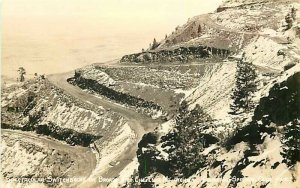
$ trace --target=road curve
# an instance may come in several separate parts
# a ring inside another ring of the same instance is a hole
[[[96,159],[95,154],[90,150],[92,149],[84,147],[78,146],[71,146],[67,144],[65,144],[56,140],[47,138],[47,137],[35,134],[31,132],[27,132],[23,131],[6,129],[2,129],[1,132],[1,136],[6,136],[10,138],[14,138],[15,135],[17,139],[23,140],[26,139],[26,142],[29,142],[33,144],[37,143],[41,143],[45,149],[46,150],[50,150],[54,149],[60,151],[67,152],[71,156],[74,161],[74,166],[69,169],[69,175],[74,176],[79,176],[77,177],[84,176],[88,176],[91,174],[95,167],[96,163]]]
[[[114,178],[118,177],[120,172],[129,164],[136,155],[138,143],[141,139],[143,135],[147,132],[153,131],[155,127],[157,127],[160,122],[159,120],[154,120],[147,116],[142,114],[140,114],[133,110],[124,107],[107,100],[98,98],[91,94],[89,94],[80,89],[80,88],[70,84],[67,82],[67,78],[73,77],[75,72],[70,72],[66,73],[51,75],[47,77],[49,81],[57,87],[64,90],[68,94],[84,102],[89,103],[106,108],[110,108],[114,112],[118,113],[127,119],[128,123],[130,127],[136,134],[136,138],[128,148],[128,150],[124,151],[118,159],[118,164],[110,168],[105,170],[102,174],[96,174],[100,177],[101,176],[107,178]],[[96,183],[92,185],[88,183],[88,187],[106,187],[108,184],[102,184]]]

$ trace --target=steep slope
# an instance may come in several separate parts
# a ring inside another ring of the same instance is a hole
[[[173,32],[160,42],[153,48],[141,53],[127,55],[122,58],[120,62],[127,63],[133,62],[138,63],[155,63],[182,62],[201,61],[202,58],[217,57],[224,58],[233,53],[237,53],[247,45],[254,39],[260,36],[268,38],[275,38],[286,41],[286,34],[278,33],[281,31],[286,31],[289,26],[287,22],[287,17],[292,11],[293,7],[299,9],[298,1],[278,0],[280,1],[228,1],[221,5],[215,13],[197,16],[189,19],[187,23],[182,26],[178,26]],[[299,20],[299,16],[295,16],[295,21]]]
[[[131,176],[131,181],[127,182],[125,187],[137,186],[146,187],[289,187],[295,187],[299,186],[300,168],[299,132],[300,120],[300,66],[299,27],[298,23],[300,2],[296,1],[238,1],[227,1],[214,13],[195,17],[189,20],[184,26],[180,27],[165,39],[160,42],[158,47],[145,52],[124,57],[126,63],[158,63],[151,59],[140,61],[128,61],[128,57],[142,56],[148,53],[158,53],[162,51],[193,46],[211,46],[215,48],[231,50],[231,55],[213,66],[199,77],[199,85],[190,90],[182,101],[176,117],[163,124],[155,131],[144,136],[139,145],[137,156],[138,164],[130,169],[137,169]],[[113,184],[125,185],[117,180]],[[209,61],[214,61],[213,58],[205,57]],[[194,61],[202,62],[201,57]]]
[[[2,186],[21,186],[25,180],[20,182],[17,178],[45,178],[37,182],[38,186],[62,185],[67,186],[73,186],[86,181],[95,171],[99,165],[102,167],[115,160],[124,150],[124,148],[132,146],[136,136],[128,124],[128,121],[120,114],[112,111],[106,106],[97,105],[83,101],[78,98],[71,95],[54,85],[46,79],[38,78],[35,80],[31,80],[21,84],[13,85],[2,90],[2,106],[1,115],[2,141],[3,149],[1,153],[2,173],[2,179],[5,179]],[[69,185],[62,181],[62,179],[55,180],[56,177],[63,178],[77,178],[76,182]],[[33,186],[32,182],[28,186]],[[17,167],[18,170],[13,170]]]

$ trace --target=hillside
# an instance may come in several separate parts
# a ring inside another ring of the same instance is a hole
[[[297,9],[299,1],[248,1],[245,3],[242,1],[228,1],[223,4],[213,13],[196,16],[188,20],[186,24],[176,27],[176,29],[164,39],[157,44],[154,48],[147,51],[136,54],[128,55],[122,58],[121,62],[146,62],[149,58],[148,62],[166,62],[165,58],[169,58],[168,54],[172,52],[176,54],[176,52],[185,49],[190,53],[186,54],[180,54],[184,57],[175,60],[183,62],[196,60],[200,58],[194,55],[193,49],[198,49],[197,54],[203,57],[225,57],[229,54],[238,53],[254,40],[259,37],[271,39],[281,42],[287,42],[287,37],[295,32],[299,32],[298,27],[295,27],[289,31],[287,31],[288,24],[287,24],[285,19],[289,13],[291,13],[293,7]],[[157,55],[162,57],[158,58],[151,58],[151,56]],[[296,13],[295,22],[296,24],[299,17]]]
[[[226,0],[215,12],[190,18],[185,25],[178,27],[164,39],[143,52],[123,56],[119,61],[108,64],[94,64],[78,69],[73,72],[40,77],[16,84],[3,85],[1,104],[2,151],[1,156],[3,186],[12,186],[79,187],[220,187],[288,187],[297,188],[300,184],[300,20],[300,1],[296,0]],[[12,178],[25,177],[35,178],[48,176],[69,178],[81,177],[80,182],[67,183],[63,182],[50,183],[41,181],[35,184],[15,182],[8,182]]]
[[[143,187],[286,187],[295,187],[299,186],[300,168],[299,164],[300,158],[299,139],[300,98],[299,94],[300,84],[299,17],[298,11],[300,7],[300,1],[225,1],[214,13],[193,17],[184,25],[177,28],[154,48],[144,52],[125,56],[121,59],[121,63],[147,64],[168,63],[165,56],[161,54],[167,51],[172,51],[178,56],[182,55],[182,59],[176,59],[169,63],[195,63],[204,64],[208,62],[215,63],[212,69],[206,71],[200,78],[197,86],[190,90],[182,100],[180,108],[175,118],[161,125],[159,129],[143,138],[139,145],[138,156],[139,165],[131,183],[126,186],[139,185]],[[175,51],[184,51],[191,47],[200,49],[205,48],[204,52],[210,52],[207,56],[197,57],[192,53],[185,55]],[[144,182],[137,182],[133,180],[137,177],[144,178]],[[255,87],[250,89],[251,75]],[[228,50],[225,56],[217,51]],[[153,56],[157,53],[158,58],[148,58]],[[248,82],[242,82],[249,77]],[[250,69],[255,72],[252,76]],[[245,106],[246,102],[252,103]]]

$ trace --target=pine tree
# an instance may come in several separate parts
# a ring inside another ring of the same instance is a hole
[[[19,66],[18,71],[20,77],[17,79],[21,82],[25,81],[25,76],[23,75],[26,75],[26,71],[25,68],[21,67],[20,68]]]
[[[211,119],[208,115],[204,113],[203,109],[198,105],[191,111],[189,112],[187,102],[183,101],[180,108],[179,107],[179,112],[176,118],[176,124],[175,128],[173,132],[169,133],[168,138],[168,144],[172,145],[174,149],[170,151],[169,157],[170,161],[169,160],[172,174],[177,177],[188,177],[192,174],[196,172],[204,162],[203,156],[199,154],[204,149],[202,129],[203,123],[208,123]]]
[[[243,111],[247,112],[253,108],[252,100],[251,99],[253,94],[256,90],[257,87],[256,80],[257,75],[253,64],[248,62],[243,58],[238,62],[237,66],[236,81],[236,86],[234,90],[232,95],[233,103],[231,106],[232,112],[233,114],[237,114],[239,112]]]
[[[152,49],[152,50],[157,48],[159,45],[159,44],[156,40],[155,38],[154,38],[151,49]]]
[[[294,20],[293,17],[292,13],[288,13],[285,18],[286,24],[287,22],[286,30],[290,30],[288,29],[292,28]]]
[[[297,13],[297,9],[294,7],[292,7],[291,11],[291,15],[294,21],[296,21]]]
[[[299,149],[300,143],[300,120],[295,120],[284,127],[284,134],[282,142],[283,142],[283,152],[282,154],[285,159],[285,163],[286,162],[288,166],[292,166],[296,164],[296,163],[300,161],[300,147]]]
[[[198,27],[198,34],[202,32],[202,28],[200,24]]]
[[[189,113],[188,108],[188,104],[185,100],[183,101],[182,102],[178,110],[178,115],[176,117],[176,125],[180,125],[184,122],[187,117]]]

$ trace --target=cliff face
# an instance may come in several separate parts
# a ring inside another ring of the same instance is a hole
[[[128,55],[123,56],[121,60],[119,61],[122,63],[128,63],[132,62],[139,63],[167,63],[171,62],[178,63],[186,63],[196,61],[200,61],[201,59],[208,58],[216,57],[217,58],[225,58],[229,56],[230,55],[230,51],[226,49],[220,49],[212,47],[203,46],[199,46],[197,47],[181,47],[173,49],[166,50],[152,51]]]

